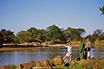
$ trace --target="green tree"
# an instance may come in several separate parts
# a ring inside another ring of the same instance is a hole
[[[30,42],[30,41],[33,37],[31,33],[29,31],[25,31],[23,30],[19,32],[18,32],[16,36],[18,39],[20,43]]]
[[[33,36],[34,34],[34,38],[36,38],[38,33],[38,32],[37,28],[33,27],[30,28],[26,30],[32,33]]]
[[[104,33],[102,29],[96,29],[93,33],[92,35],[89,35],[85,37],[86,39],[89,38],[92,43],[93,41],[93,43],[97,40],[104,40]]]
[[[33,37],[34,35],[33,39],[34,37],[33,41],[36,42],[44,42],[46,38],[45,34],[46,36],[46,30],[42,29],[38,29],[33,27],[30,28],[26,31],[30,31],[28,32],[32,33]]]
[[[12,40],[16,37],[15,36],[13,33],[15,33],[10,31],[10,30],[1,29],[3,30],[0,31],[3,36],[3,42],[6,43],[14,42],[14,40]]]
[[[104,6],[100,7],[99,8],[102,13],[101,15],[104,15]]]
[[[38,29],[37,40],[38,38],[40,42],[44,42],[46,39],[46,30],[42,29]]]
[[[3,46],[3,36],[0,31],[0,48],[4,47]]]
[[[53,26],[49,26],[46,31],[47,31],[46,36],[47,39],[50,40],[54,41],[55,40],[60,39],[62,34],[61,29],[56,26],[57,25],[51,25]]]
[[[103,38],[104,34],[102,29],[96,29],[92,35],[93,39],[94,37],[96,41],[96,39],[101,40]]]
[[[89,39],[92,43],[94,39],[94,37],[93,39],[91,34],[87,35],[85,38],[85,39]]]
[[[66,38],[69,38],[71,40],[80,40],[81,39],[83,34],[85,33],[85,29],[79,28],[75,29],[75,28],[68,27],[66,31],[66,36],[65,34]]]
[[[68,30],[64,30],[63,32],[63,36],[65,41],[71,40],[70,35],[70,31]]]

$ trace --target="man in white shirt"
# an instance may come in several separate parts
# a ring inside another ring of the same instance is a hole
[[[67,43],[65,47],[67,47],[67,51],[68,51],[64,57],[63,60],[64,60],[69,57],[69,60],[72,61],[72,47],[70,42],[68,45]]]

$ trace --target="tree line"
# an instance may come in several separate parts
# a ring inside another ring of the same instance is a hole
[[[22,30],[15,35],[14,32],[10,31],[11,30],[1,29],[0,34],[0,44],[1,42],[6,43],[27,43],[38,42],[40,43],[48,41],[52,42],[52,44],[56,44],[59,43],[57,44],[62,43],[60,44],[64,43],[67,43],[69,41],[78,41],[83,38],[87,39],[88,38],[92,41],[90,42],[95,42],[97,40],[104,40],[104,34],[103,30],[99,29],[95,30],[93,33],[93,34],[88,35],[85,37],[82,36],[85,34],[85,29],[81,28],[74,28],[68,27],[67,29],[59,28],[59,27],[55,25],[52,25],[50,26],[45,29],[38,29],[34,27],[30,27],[30,28],[26,30]]]

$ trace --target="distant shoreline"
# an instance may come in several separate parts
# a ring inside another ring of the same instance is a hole
[[[67,45],[65,44],[53,44],[41,45],[29,45],[21,44],[17,45],[13,44],[3,44],[3,46],[4,47],[0,48],[0,51],[10,51],[23,50],[33,50],[37,48],[39,47],[43,48],[41,47],[59,47]],[[77,44],[75,45],[71,45],[74,47],[79,47],[79,45]],[[104,48],[104,46],[94,46],[95,48],[100,47]],[[36,47],[36,48],[32,48],[35,47]]]
[[[34,50],[40,47],[40,48],[44,47],[42,48],[47,47],[59,47],[67,45],[65,44],[55,44],[51,45],[53,44],[41,45],[28,45],[22,44],[18,45],[12,44],[3,44],[3,47],[1,49],[0,47],[0,51],[14,51],[18,50],[16,51],[25,50]],[[71,45],[73,46],[80,47],[77,45]],[[34,47],[34,48],[33,49],[33,47]]]
[[[43,44],[45,45],[41,44],[42,45],[34,44],[3,44],[4,47],[31,47],[42,46],[40,47],[49,46],[49,47],[52,46],[66,46],[66,44]],[[71,46],[77,46],[78,48],[79,44],[76,44]]]

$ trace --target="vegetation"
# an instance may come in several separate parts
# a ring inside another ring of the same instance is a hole
[[[0,49],[3,45],[3,36],[0,31]]]
[[[104,15],[104,6],[100,7],[99,8],[102,13],[101,15]]]
[[[15,38],[15,35],[13,34],[14,33],[9,30],[2,29],[0,32],[2,36],[3,42],[4,43],[9,43],[14,41],[13,38]]]
[[[21,31],[19,32],[18,32],[17,36],[16,36],[20,43],[30,42],[30,39],[31,41],[33,36],[31,35],[33,34],[28,31]]]
[[[92,35],[88,35],[84,38],[88,38],[92,41],[91,42],[95,43],[97,39],[98,40],[104,40],[104,34],[103,30],[99,29],[97,29],[97,31],[96,29]]]
[[[50,26],[45,29],[38,29],[34,27],[30,27],[29,29],[25,30],[23,30],[19,32],[15,35],[14,36],[14,32],[10,31],[11,30],[1,29],[0,34],[0,41],[1,39],[0,43],[3,43],[1,42],[6,43],[27,43],[38,42],[40,43],[49,41],[53,44],[58,44],[67,43],[69,41],[78,41],[82,38],[83,38],[84,33],[85,35],[85,29],[81,28],[74,28],[68,27],[68,28],[64,30],[65,29],[59,28],[59,27],[55,25],[52,25]],[[88,35],[84,38],[86,39],[88,38],[92,41],[90,42],[96,43],[96,41],[103,40],[104,40],[104,33],[102,29],[96,29],[93,33],[93,34]]]

